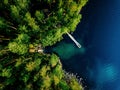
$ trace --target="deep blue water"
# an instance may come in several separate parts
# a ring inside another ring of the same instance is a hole
[[[71,40],[66,36],[64,36],[64,40],[63,40],[59,43],[56,44],[52,50],[57,53],[60,57],[62,61],[64,69],[70,72],[76,73],[83,78],[87,86],[86,90],[120,90],[120,0],[89,0],[89,2],[83,9],[81,13],[82,13],[83,17],[80,24],[78,25],[77,29],[72,35],[82,44],[82,48],[81,49],[77,48]]]

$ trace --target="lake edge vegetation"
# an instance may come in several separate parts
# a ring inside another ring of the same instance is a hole
[[[87,0],[1,0],[0,3],[0,90],[33,90],[83,90],[82,84],[78,83],[77,78],[73,77],[65,79],[66,75],[62,69],[62,65],[58,56],[53,53],[54,54],[46,54],[43,49],[47,46],[51,46],[55,44],[57,42],[63,39],[63,35],[67,32],[74,32],[82,16],[80,12],[83,6],[86,4]]]

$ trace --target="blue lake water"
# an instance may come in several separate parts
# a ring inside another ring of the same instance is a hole
[[[82,11],[83,17],[80,24],[77,26],[77,30],[72,34],[82,45],[82,48],[80,49],[70,40],[68,36],[64,36],[64,40],[58,43],[54,46],[53,45],[52,51],[53,51],[59,55],[61,60],[62,60],[63,68],[67,71],[71,72],[76,73],[83,78],[87,86],[86,90],[120,90],[120,0],[89,0],[89,3],[84,7]]]

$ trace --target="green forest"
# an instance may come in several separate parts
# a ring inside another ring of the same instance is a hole
[[[82,7],[86,4],[87,0],[0,0],[0,90],[83,90],[82,84],[78,82],[77,78],[73,76],[74,77],[67,76],[62,67],[62,65],[59,57],[55,54],[44,53],[44,48],[47,46],[51,46],[63,39],[63,35],[67,33],[68,32],[74,32],[76,28],[82,17],[80,13]]]

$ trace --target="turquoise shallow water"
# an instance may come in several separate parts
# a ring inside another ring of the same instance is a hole
[[[57,53],[62,61],[64,69],[70,72],[77,73],[84,79],[87,86],[86,90],[120,90],[120,0],[89,0],[89,3],[84,7],[82,12],[83,16],[81,23],[78,25],[77,29],[72,35],[82,44],[82,48],[80,49],[70,40],[68,36],[64,36],[64,40],[63,40],[55,45],[52,49],[53,52]]]

